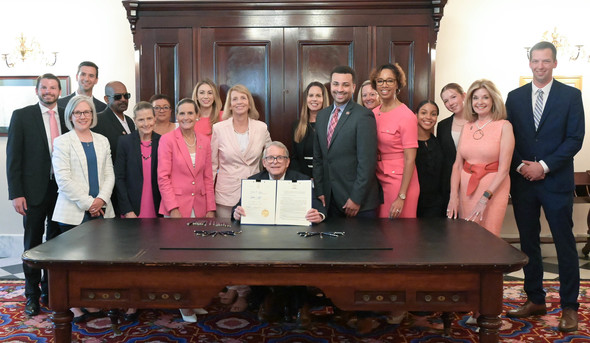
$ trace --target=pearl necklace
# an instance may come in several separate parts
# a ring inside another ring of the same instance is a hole
[[[191,144],[189,144],[184,136],[183,135],[183,139],[185,143],[188,147],[194,147],[196,144],[196,134],[194,134],[194,142]]]
[[[484,135],[483,128],[490,123],[493,119],[489,119],[484,125],[480,127],[478,124],[479,119],[476,123],[475,122],[477,129],[473,134],[473,138],[476,140],[479,140],[483,138]]]

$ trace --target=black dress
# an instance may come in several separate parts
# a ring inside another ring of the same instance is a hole
[[[450,193],[450,180],[452,172],[452,168],[455,161],[457,150],[451,133],[454,114],[453,115],[443,120],[438,123],[436,137],[441,148],[443,156],[442,179],[443,202],[445,206],[448,204]]]
[[[420,194],[418,202],[417,213],[417,218],[425,218],[444,217],[446,214],[446,204],[444,202],[444,195],[442,191],[443,185],[443,153],[440,145],[435,136],[431,134],[430,138],[426,141],[418,141],[418,148],[416,158],[416,166],[420,188]]]
[[[298,124],[297,120],[293,125],[293,135],[292,133],[293,141],[291,159],[289,169],[291,169],[300,172],[312,178],[313,178],[313,151],[315,128],[315,122],[309,124],[308,122],[306,134],[298,144],[294,139],[294,134]]]

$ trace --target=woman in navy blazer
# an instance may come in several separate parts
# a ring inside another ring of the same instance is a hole
[[[119,139],[115,164],[116,187],[119,204],[119,210],[125,218],[153,218],[159,216],[158,212],[161,200],[157,179],[158,153],[159,140],[161,136],[153,131],[155,124],[155,114],[152,106],[149,102],[141,101],[133,109],[135,123],[137,130],[128,135],[123,136]]]

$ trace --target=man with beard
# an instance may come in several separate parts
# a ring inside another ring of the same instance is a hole
[[[98,123],[92,130],[97,133],[104,135],[109,141],[113,163],[116,159],[117,144],[120,136],[128,134],[136,130],[133,119],[123,113],[128,109],[128,99],[132,96],[128,93],[124,84],[118,81],[111,81],[105,87],[105,94],[104,99],[108,105],[107,109],[97,114],[98,119]],[[114,207],[116,218],[121,215],[118,205],[116,186],[112,193],[111,200]]]
[[[92,98],[94,104],[97,112],[101,112],[105,110],[107,106],[105,103],[93,97],[93,87],[98,83],[98,66],[94,63],[90,61],[84,61],[79,64],[76,76],[76,80],[78,83],[78,90],[71,94],[62,98],[58,99],[58,106],[65,108],[70,99],[77,95],[84,95]]]
[[[38,103],[13,111],[8,133],[6,156],[7,160],[7,178],[10,198],[16,211],[23,216],[24,236],[24,250],[30,249],[42,243],[45,224],[47,220],[46,241],[60,234],[58,224],[51,220],[56,201],[58,188],[54,178],[51,163],[51,158],[54,138],[68,131],[65,125],[63,108],[58,108],[57,100],[61,92],[61,85],[59,80],[54,74],[44,74],[37,79],[36,88],[36,93],[39,99]],[[40,309],[39,298],[43,303],[48,304],[48,298],[47,277],[41,278],[41,270],[32,268],[23,263],[23,268],[25,276],[25,294],[27,298],[25,313],[30,316],[38,315]]]

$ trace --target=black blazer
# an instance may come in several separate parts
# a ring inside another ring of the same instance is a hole
[[[114,166],[116,181],[116,188],[119,210],[122,215],[132,211],[139,216],[141,203],[143,183],[142,160],[139,132],[135,131],[120,138],[117,147],[117,157]],[[157,216],[161,216],[159,210],[161,199],[157,179],[158,150],[160,135],[154,132],[152,134],[151,159],[151,181],[154,205]]]
[[[293,125],[292,138],[293,136],[292,154],[289,168],[307,175],[311,178],[313,175],[313,169],[308,166],[313,164],[313,149],[315,129],[315,124],[308,123],[306,134],[299,143],[295,142],[294,137],[295,131],[297,128],[299,121],[298,119]],[[305,159],[306,156],[312,159]]]
[[[47,137],[40,107],[38,103],[14,111],[11,118],[8,134],[6,153],[6,165],[9,196],[10,200],[20,197],[25,197],[28,206],[40,205],[44,198],[50,180],[51,166],[51,157]],[[62,134],[68,132],[64,119],[64,109],[58,107],[59,118]]]
[[[77,93],[75,92],[71,94],[61,98],[59,98],[57,102],[59,107],[63,107],[65,109],[68,103],[73,97],[77,95]],[[105,110],[108,106],[103,102],[99,100],[94,97],[92,97],[95,108],[97,112],[101,112]]]
[[[297,171],[288,169],[285,174],[285,180],[310,180],[310,178],[306,175]],[[312,208],[317,210],[323,214],[326,219],[327,216],[327,211],[320,200],[316,197],[313,187],[312,189]],[[268,171],[264,170],[265,171],[260,172],[249,177],[248,179],[261,180],[269,180],[269,175]],[[232,214],[236,207],[241,205],[241,198],[239,203],[234,206],[232,210]],[[233,220],[233,215],[231,216],[232,220]]]
[[[119,137],[127,134],[125,130],[111,109],[108,106],[107,109],[102,112],[98,113],[98,123],[92,130],[97,133],[104,135],[108,140],[110,145],[113,163],[116,161],[117,144]],[[131,132],[135,131],[135,126],[133,120],[129,116],[125,115],[125,119],[129,127]]]
[[[446,201],[447,203],[450,191],[450,181],[453,165],[455,161],[457,151],[456,150],[455,144],[451,133],[454,114],[453,115],[443,120],[438,124],[436,137],[443,153],[442,180],[442,191],[445,195]]]

